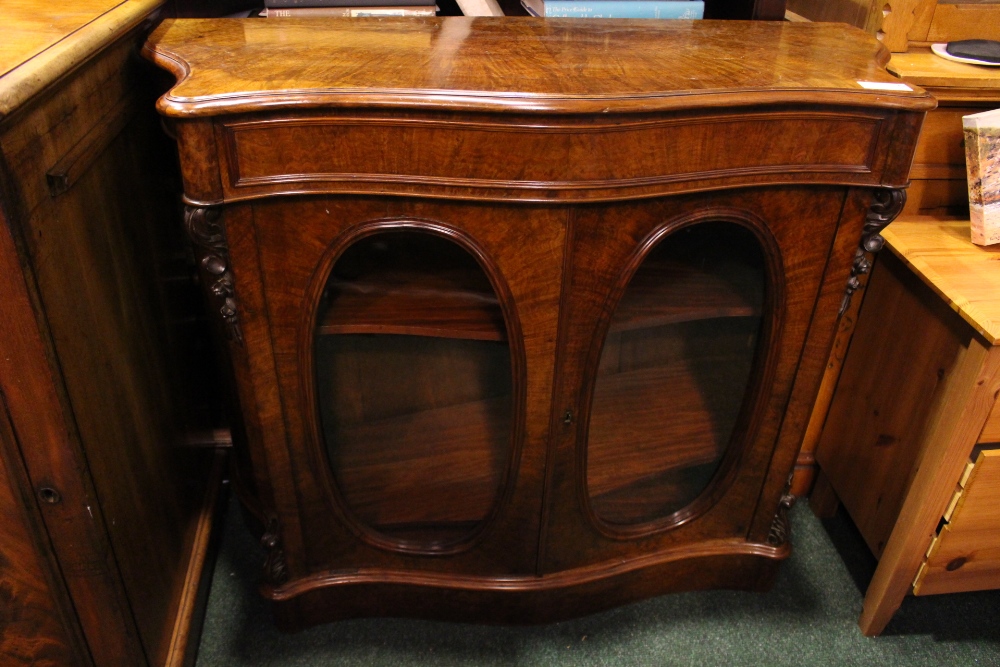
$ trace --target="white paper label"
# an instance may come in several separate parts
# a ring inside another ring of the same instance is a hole
[[[902,83],[876,82],[870,81],[856,81],[859,85],[866,89],[874,90],[897,91],[911,91],[913,90],[908,84]]]

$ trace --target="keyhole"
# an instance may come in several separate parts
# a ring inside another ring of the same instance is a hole
[[[57,504],[61,499],[60,493],[51,487],[42,487],[39,491],[39,496],[42,502],[49,504]]]

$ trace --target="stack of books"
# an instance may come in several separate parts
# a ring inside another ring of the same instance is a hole
[[[530,15],[540,17],[607,18],[690,19],[702,19],[704,12],[704,0],[521,0],[522,5]]]
[[[265,8],[260,15],[269,18],[319,17],[407,16],[436,16],[436,0],[265,0]]]

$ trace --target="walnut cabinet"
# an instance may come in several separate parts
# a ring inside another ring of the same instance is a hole
[[[185,183],[186,221],[221,337],[226,337],[243,418],[239,470],[241,497],[260,525],[266,561],[262,593],[275,602],[278,621],[291,628],[332,619],[377,614],[524,622],[562,618],[668,591],[714,587],[765,588],[789,549],[784,514],[788,480],[842,305],[899,206],[922,116],[934,103],[923,91],[896,83],[882,68],[888,56],[875,40],[844,26],[717,22],[448,19],[419,20],[167,21],[148,41],[145,54],[179,78],[158,106],[176,130]]]

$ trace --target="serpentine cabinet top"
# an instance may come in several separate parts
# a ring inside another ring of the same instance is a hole
[[[257,111],[274,107],[352,107],[544,113],[641,113],[696,108],[783,104],[817,104],[924,111],[934,107],[934,99],[921,89],[903,84],[883,69],[890,55],[875,39],[847,25],[814,23],[446,17],[442,18],[247,19],[169,20],[161,24],[145,46],[146,55],[175,74],[179,83],[158,102],[161,113],[180,118]]]

